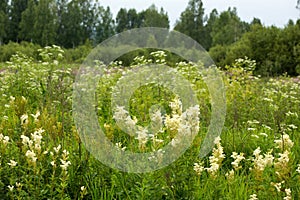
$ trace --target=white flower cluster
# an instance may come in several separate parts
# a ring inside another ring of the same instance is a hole
[[[215,138],[214,143],[216,146],[217,147],[213,148],[212,154],[209,158],[210,166],[209,168],[206,168],[207,172],[213,176],[214,177],[216,177],[216,174],[220,167],[224,158],[225,158],[225,154],[223,152],[223,148],[220,141],[221,141],[221,138],[218,136],[219,137]]]
[[[293,147],[294,143],[290,138],[288,134],[284,134],[281,136],[283,137],[277,140],[274,140],[275,143],[277,147],[278,148],[282,150],[289,150]]]
[[[4,144],[5,145],[7,145],[8,144],[10,139],[9,136],[5,136],[2,134],[0,134],[0,142]]]
[[[25,154],[25,155],[30,163],[35,163],[37,159],[37,154],[40,154],[41,152],[42,136],[42,132],[43,134],[44,130],[40,128],[41,129],[39,129],[33,133],[31,133],[31,139],[28,137],[24,135],[21,135],[22,143],[23,145],[27,150]]]
[[[261,152],[260,147],[258,147],[255,151],[254,149],[253,156],[254,154],[255,158],[251,158],[252,161],[253,159],[254,167],[252,168],[250,168],[250,170],[254,170],[257,175],[261,175],[261,174],[267,166],[272,166],[274,158],[272,154],[271,155],[272,151],[271,149],[267,154],[264,154],[264,156],[260,154]]]
[[[60,165],[61,169],[65,172],[63,173],[67,173],[67,169],[71,164],[72,163],[68,160],[69,152],[67,150],[63,150],[62,153],[60,160],[61,164]],[[61,145],[59,144],[57,147],[53,147],[53,149],[55,153],[55,154],[52,152],[50,152],[50,154],[53,158],[52,157],[51,165],[55,168],[57,167],[56,163],[56,159],[59,155],[61,149]]]
[[[205,169],[203,166],[203,163],[194,163],[194,167],[193,168],[195,172],[196,172],[199,177],[201,174]]]
[[[231,161],[231,163],[235,170],[237,170],[243,167],[239,166],[239,164],[244,158],[245,160],[244,153],[241,153],[239,154],[235,152],[233,152],[231,156],[234,160],[232,163]]]

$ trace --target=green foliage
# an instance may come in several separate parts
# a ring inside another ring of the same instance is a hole
[[[59,46],[49,46],[38,51],[37,61],[21,53],[15,54],[0,72],[0,145],[0,178],[0,195],[2,199],[150,199],[249,199],[250,195],[256,194],[259,199],[268,199],[271,194],[273,199],[282,199],[287,196],[297,198],[300,193],[299,141],[300,115],[299,110],[300,84],[299,79],[282,76],[277,78],[263,79],[255,76],[255,71],[259,64],[248,58],[236,59],[234,63],[226,66],[226,70],[222,76],[226,87],[227,111],[225,126],[223,132],[212,153],[202,159],[198,157],[200,146],[210,121],[211,108],[210,95],[196,64],[181,62],[171,66],[191,83],[197,96],[200,110],[199,132],[190,148],[177,160],[167,167],[150,173],[134,174],[116,171],[102,164],[87,152],[73,123],[72,110],[72,86],[77,68],[60,62],[64,60],[65,52]],[[170,54],[160,51],[151,51],[150,55],[138,56],[130,66],[124,67],[121,62],[114,62],[108,67],[97,88],[97,109],[100,125],[109,139],[125,151],[139,151],[141,147],[137,139],[129,136],[120,129],[115,122],[111,107],[111,96],[112,88],[122,76],[141,64],[152,63],[162,64],[168,61]],[[151,105],[160,104],[159,110],[171,115],[174,108],[174,94],[161,86],[150,84],[136,89],[130,100],[130,117],[136,116],[139,126],[147,126],[151,120],[149,109],[156,109]],[[174,133],[171,129],[165,127],[157,139],[168,142]],[[161,147],[149,141],[145,147],[155,149]],[[216,172],[212,173],[212,162],[219,162]],[[238,164],[239,168],[235,166],[237,154],[242,158]],[[275,184],[281,183],[280,189],[276,189]]]

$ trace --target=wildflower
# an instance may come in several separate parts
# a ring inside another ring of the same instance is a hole
[[[271,182],[271,185],[275,187],[278,192],[281,192],[281,188],[282,186],[281,185],[285,182],[283,181],[279,183],[275,183]]]
[[[231,170],[225,174],[226,178],[229,180],[233,180],[234,178],[234,170]]]
[[[180,140],[176,138],[175,138],[173,139],[172,139],[170,143],[171,143],[171,146],[176,147],[180,142]],[[300,173],[300,172],[299,171],[299,173]]]
[[[40,117],[40,111],[37,111],[36,114],[32,114],[30,115],[34,118],[34,122],[37,122],[38,120],[39,115]]]
[[[61,163],[63,163],[59,166],[63,169],[61,170],[67,171],[68,166],[72,164],[70,163],[72,162],[61,159]]]
[[[15,167],[17,164],[17,162],[13,160],[10,160],[11,161],[8,163],[6,163],[12,167]]]
[[[18,188],[22,187],[22,184],[18,182],[16,182],[16,184],[17,188]]]
[[[258,200],[257,195],[256,194],[252,194],[252,196],[251,194],[249,200]]]
[[[243,152],[242,154],[241,152],[239,156],[236,152],[233,152],[231,156],[233,159],[236,159],[232,162],[231,163],[235,170],[237,170],[241,168],[241,166],[239,166],[239,163],[244,159],[245,159]]]
[[[56,167],[56,165],[55,161],[51,161],[50,164],[54,167]]]
[[[196,172],[199,177],[201,174],[204,170],[203,163],[194,163],[194,167],[193,168],[195,172]]]
[[[31,159],[32,162],[35,163],[37,159],[36,155],[33,151],[29,150],[28,149],[25,155],[27,157],[30,159]]]
[[[11,192],[13,191],[14,187],[13,185],[11,186],[9,185],[7,186]]]
[[[60,150],[61,149],[61,145],[59,144],[58,146],[53,148],[56,153],[58,153]]]
[[[8,144],[9,142],[9,138],[10,140],[9,136],[4,136],[2,141],[4,145]]]
[[[210,168],[206,168],[206,169],[214,178],[216,175],[216,173],[220,167],[220,166],[222,162],[225,157],[225,154],[223,154],[223,148],[220,143],[221,139],[220,137],[216,137],[214,143],[215,144],[217,148],[214,148],[212,154],[209,158],[210,164]]]
[[[28,115],[27,114],[23,114],[20,118],[21,122],[21,125],[27,125],[28,123]]]
[[[291,189],[285,189],[286,197],[282,198],[285,200],[292,200]]]
[[[119,142],[115,144],[117,147],[117,148],[123,150],[121,151],[125,151],[126,147],[122,147],[122,143],[120,142]]]
[[[288,164],[289,162],[289,154],[290,152],[286,150],[286,151],[283,152],[285,153],[279,153],[279,157],[280,156],[277,160],[277,163],[276,161],[274,165],[275,167],[275,173],[280,177],[282,177],[289,172]]]
[[[274,140],[274,141],[277,146],[277,148],[279,148],[283,150],[286,149],[288,150],[292,148],[294,144],[295,143],[291,140],[290,139],[289,135],[285,134],[281,136],[283,137],[282,138],[278,140]]]
[[[298,166],[296,170],[296,173],[297,171],[300,175],[300,164],[296,165]]]
[[[250,168],[250,170],[253,170],[255,172],[256,176],[260,177],[260,175],[262,175],[263,170],[264,172],[265,167],[273,165],[272,164],[274,159],[275,158],[271,155],[272,151],[271,149],[267,154],[261,155],[260,156],[261,151],[259,146],[258,148],[254,150],[253,154],[255,157],[256,158],[252,159],[254,163],[254,168]]]
[[[137,132],[138,137],[137,135],[136,139],[139,141],[139,146],[141,147],[147,143],[148,139],[148,131],[147,129],[143,129]]]
[[[262,132],[263,133],[258,134],[265,137],[269,137],[268,136],[267,134]]]

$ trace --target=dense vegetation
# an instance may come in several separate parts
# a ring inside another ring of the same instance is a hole
[[[2,0],[0,6],[0,62],[7,61],[17,50],[35,58],[39,55],[35,50],[41,47],[54,44],[68,49],[72,48],[66,57],[67,62],[81,61],[92,47],[115,34],[123,31],[141,27],[159,27],[170,28],[169,20],[167,12],[152,5],[148,9],[138,12],[134,9],[120,9],[114,19],[109,7],[105,8],[99,3],[87,0]],[[174,29],[191,37],[202,45],[211,55],[217,65],[224,68],[226,64],[231,64],[235,59],[247,56],[258,63],[255,73],[265,76],[273,76],[280,75],[285,72],[293,76],[300,74],[300,21],[294,22],[290,20],[283,29],[273,26],[269,27],[262,24],[259,18],[254,18],[251,23],[240,20],[236,8],[230,8],[220,13],[215,9],[209,13],[205,13],[204,6],[201,0],[191,0],[176,23]],[[157,42],[158,38],[149,38],[149,42]],[[14,43],[21,43],[21,47]],[[9,46],[1,46],[5,43]],[[29,42],[34,44],[23,43]]]
[[[39,62],[34,62],[32,58],[20,53],[11,57],[10,61],[0,67],[0,178],[0,195],[2,199],[253,199],[291,199],[300,196],[300,148],[299,144],[300,120],[299,115],[300,79],[283,76],[266,80],[253,75],[256,62],[248,59],[237,59],[222,75],[226,88],[227,110],[226,121],[221,138],[216,138],[214,150],[207,156],[201,159],[197,156],[209,123],[211,111],[210,95],[196,64],[181,62],[171,67],[188,80],[196,93],[200,109],[198,134],[190,148],[175,162],[165,168],[150,173],[138,174],[121,172],[104,165],[86,150],[73,123],[72,110],[72,86],[78,67],[74,65],[60,64],[64,57],[64,51],[56,46],[39,49]],[[100,125],[109,139],[123,151],[145,152],[158,149],[169,142],[178,145],[172,138],[186,129],[182,129],[180,120],[184,113],[180,98],[173,93],[159,86],[150,84],[139,88],[131,97],[129,118],[118,114],[126,111],[112,113],[111,102],[112,88],[122,76],[134,70],[142,63],[156,62],[158,64],[168,62],[168,58],[162,51],[151,54],[153,59],[138,57],[130,67],[123,67],[121,62],[113,63],[108,67],[97,88],[97,109]],[[164,128],[157,134],[149,137],[132,137],[124,133],[116,123],[118,117],[138,126],[146,126],[152,121],[155,126],[160,125]],[[151,112],[145,111],[155,104],[162,105]]]

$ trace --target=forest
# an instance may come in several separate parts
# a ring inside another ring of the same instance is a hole
[[[289,20],[283,28],[274,26],[265,26],[258,17],[249,22],[245,22],[239,18],[237,9],[229,7],[226,11],[220,12],[215,9],[209,13],[205,12],[202,0],[191,0],[179,17],[174,26],[170,23],[167,11],[154,5],[145,10],[138,12],[135,8],[129,9],[121,8],[114,19],[110,8],[101,6],[101,1],[76,0],[2,0],[0,6],[0,62],[8,61],[15,52],[20,51],[34,58],[38,57],[37,48],[55,44],[67,49],[66,62],[81,62],[92,48],[106,39],[118,33],[135,28],[144,27],[161,27],[178,31],[187,35],[194,39],[208,51],[217,66],[224,69],[238,58],[248,57],[258,63],[255,73],[264,76],[276,76],[285,73],[292,76],[300,75],[300,20],[295,21]],[[155,38],[151,38],[150,42],[155,42]],[[297,8],[295,1],[295,10]]]

